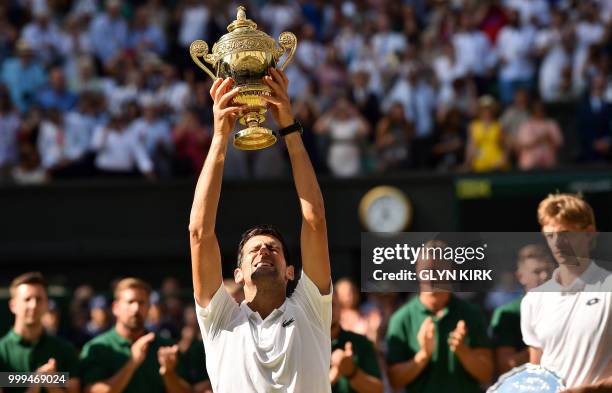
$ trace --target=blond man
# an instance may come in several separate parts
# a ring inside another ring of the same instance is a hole
[[[552,254],[559,266],[553,273],[552,278],[526,295],[521,304],[521,329],[524,342],[529,346],[529,358],[531,363],[540,364],[558,374],[569,389],[565,393],[610,392],[612,384],[612,275],[593,261],[590,256],[596,234],[596,225],[593,211],[590,205],[580,197],[568,194],[549,195],[539,204],[538,219]]]
[[[182,393],[191,393],[191,386],[178,374],[184,374],[183,368],[179,366],[178,346],[145,330],[145,321],[149,308],[150,286],[145,282],[136,278],[125,278],[118,282],[114,291],[114,301],[112,305],[112,312],[116,319],[116,325],[107,332],[94,338],[85,345],[81,354],[80,376],[85,393],[151,393],[155,392]]]

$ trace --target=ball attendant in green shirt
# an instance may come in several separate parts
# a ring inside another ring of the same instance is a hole
[[[152,333],[146,331],[144,325],[149,306],[150,286],[142,280],[134,278],[125,278],[117,284],[114,294],[115,299],[111,308],[116,319],[115,327],[86,343],[81,353],[81,361],[79,367],[79,374],[85,393],[191,393],[191,385],[180,375],[184,373],[179,362],[178,346]]]
[[[0,338],[0,372],[68,372],[70,378],[66,387],[27,387],[0,388],[1,393],[14,393],[18,392],[33,393],[46,392],[50,393],[79,392],[79,381],[74,378],[78,359],[76,349],[68,342],[60,338],[49,335],[43,330],[42,317],[48,309],[48,303],[47,286],[45,278],[39,272],[29,272],[19,276],[13,280],[10,289],[10,296],[9,306],[11,311],[15,316],[15,321],[13,327],[4,337]]]
[[[391,316],[387,336],[387,354],[388,374],[391,385],[394,389],[403,389],[407,393],[437,393],[442,392],[465,393],[481,393],[481,385],[488,385],[491,381],[494,367],[490,343],[487,333],[487,324],[483,313],[478,307],[458,298],[446,288],[440,288],[440,283],[420,280],[420,292]],[[433,254],[431,259],[420,258],[416,263],[417,277],[420,270],[453,270],[453,262],[444,260],[433,260]],[[446,247],[446,243],[435,239],[424,244],[428,247]],[[448,282],[441,285],[448,286]]]

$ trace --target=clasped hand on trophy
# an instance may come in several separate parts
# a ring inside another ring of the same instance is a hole
[[[213,100],[214,134],[218,134],[226,137],[230,134],[241,111],[245,109],[247,105],[233,105],[233,100],[240,92],[240,87],[236,87],[232,88],[234,81],[231,77],[229,78],[218,78],[214,81],[210,90],[210,94]],[[263,76],[263,81],[269,86],[272,91],[270,96],[262,96],[262,99],[268,103],[268,108],[275,119],[279,127],[283,128],[293,124],[294,120],[289,97],[287,90],[288,84],[288,80],[285,74],[281,71],[274,68],[269,68],[269,75]]]

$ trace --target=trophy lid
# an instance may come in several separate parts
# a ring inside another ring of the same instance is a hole
[[[237,19],[230,23],[227,28],[228,32],[219,39],[213,46],[212,50],[214,58],[214,63],[228,54],[245,51],[261,51],[277,55],[283,52],[275,47],[275,41],[266,33],[257,29],[257,24],[246,17],[246,8],[243,6],[237,6]]]
[[[237,6],[237,17],[227,28],[228,32],[232,33],[235,29],[242,28],[257,29],[257,24],[251,20],[246,18],[246,8],[243,6]]]

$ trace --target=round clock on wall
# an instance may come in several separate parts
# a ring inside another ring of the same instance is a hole
[[[361,200],[359,207],[359,213],[362,224],[369,232],[400,232],[408,228],[412,222],[413,214],[412,206],[409,199],[402,191],[395,187],[387,186],[379,186],[372,189],[365,194]]]

